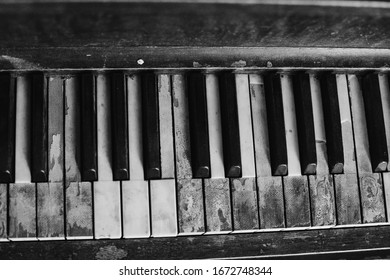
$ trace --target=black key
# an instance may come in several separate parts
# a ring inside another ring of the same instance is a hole
[[[152,72],[146,72],[141,75],[142,108],[143,143],[144,167],[145,178],[146,180],[153,179],[161,179],[161,167],[159,129],[159,114],[158,107],[159,109],[157,82],[157,76]]]
[[[236,91],[235,74],[230,72],[222,72],[219,76],[219,88],[221,112],[222,133],[223,143],[223,150],[225,173],[225,177],[233,178],[236,177],[241,177],[242,168],[241,165],[240,139],[239,134],[238,113]]]
[[[81,122],[81,161],[82,165],[81,172],[82,181],[96,181],[98,178],[97,151],[97,126],[96,91],[95,77],[92,73],[88,72],[81,75],[81,116],[80,114]]]
[[[322,74],[320,78],[321,92],[323,107],[326,138],[328,160],[329,170],[331,174],[343,173],[344,163],[344,158],[342,134],[337,87],[336,76],[329,72]]]
[[[282,176],[287,175],[288,171],[287,160],[287,154],[285,130],[283,104],[281,88],[281,82],[280,75],[275,73],[270,73],[264,77],[264,87],[266,100],[268,127],[270,151],[272,174],[275,176]]]
[[[14,168],[15,156],[15,84],[16,80],[8,73],[2,73],[0,76],[0,183],[9,183],[14,182],[15,178]]]
[[[380,91],[379,85],[378,74],[374,73],[370,73],[362,76],[362,88],[366,119],[369,143],[369,147],[372,167],[374,172],[379,172],[386,171],[387,167],[388,157],[387,145],[384,122]]]
[[[207,109],[206,96],[206,87],[205,76],[200,72],[190,72],[187,77],[187,87],[189,107],[190,130],[191,144],[191,153],[193,177],[198,178],[209,178],[211,173],[210,164],[209,138],[208,131]]]
[[[312,103],[311,95],[309,74],[302,72],[297,72],[293,77],[293,85],[294,97],[296,112],[296,117],[298,132],[298,136],[300,159],[302,174],[308,175],[312,175],[316,173],[316,167],[317,163],[316,150],[314,126]]]
[[[127,99],[125,87],[125,78],[124,73],[113,73],[111,76],[111,87],[112,113],[111,117],[112,123],[112,142],[113,164],[113,176],[114,180],[129,180],[128,136],[128,126],[127,103]]]
[[[48,120],[47,116],[48,106],[48,99],[47,78],[41,73],[34,73],[32,76],[32,150],[32,182],[47,182],[48,180],[48,131]]]

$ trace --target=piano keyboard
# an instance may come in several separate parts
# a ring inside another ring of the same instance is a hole
[[[245,73],[224,70],[213,72],[193,71],[175,73],[110,71],[57,74],[37,72],[21,73],[0,73],[0,241],[63,239],[145,238],[152,237],[250,232],[268,229],[301,228],[387,222],[390,212],[390,163],[388,157],[390,146],[390,94],[387,74],[378,72],[347,73],[326,71],[310,72],[305,71]]]

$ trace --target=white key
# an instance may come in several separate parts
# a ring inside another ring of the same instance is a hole
[[[318,78],[311,74],[310,77],[310,83],[312,104],[313,118],[315,138],[316,144],[317,166],[317,174],[329,174],[329,169],[327,159],[327,154],[326,137],[324,117],[322,100],[320,87]]]
[[[150,237],[149,189],[148,182],[144,180],[144,174],[142,156],[143,147],[142,142],[142,100],[139,76],[132,75],[127,78],[128,102],[128,119],[129,131],[130,181],[122,181],[122,204],[123,226],[123,236],[126,238],[131,238]]]
[[[64,96],[63,79],[59,76],[50,76],[48,79],[48,92],[47,94],[48,102],[48,179],[49,183],[37,183],[37,211],[38,233],[38,239],[42,240],[45,239],[65,239],[64,220],[64,193],[63,189],[64,185],[64,141]]]
[[[177,225],[176,204],[175,179],[168,179],[166,180],[151,180],[150,183],[151,207],[152,233],[152,237],[173,236],[177,236]]]
[[[301,169],[299,151],[298,137],[298,133],[296,119],[296,114],[292,83],[291,77],[287,75],[283,74],[281,78],[282,96],[284,113],[284,117],[286,136],[287,155],[288,167],[288,176],[295,176],[293,175],[301,176]]]
[[[7,188],[7,184],[0,184],[0,242],[7,241],[8,241],[8,227],[7,229],[8,224],[7,219],[8,221],[7,208],[8,208],[7,201],[8,193]]]
[[[363,218],[363,223],[378,222],[382,222],[386,221],[383,191],[383,186],[381,174],[372,172],[372,167],[370,159],[368,135],[363,97],[361,87],[357,76],[353,75],[348,75],[349,91],[350,96],[354,138],[355,142],[357,166],[359,177],[360,192]]]
[[[253,145],[252,122],[250,106],[249,85],[249,80],[248,75],[242,74],[236,74],[236,81],[237,103],[240,140],[241,157],[242,171],[242,177],[255,177],[254,149]]]
[[[14,240],[36,240],[36,187],[31,182],[30,161],[29,163],[30,153],[30,122],[31,108],[30,87],[29,79],[25,76],[19,76],[17,79],[16,94],[16,107],[15,164],[15,184],[9,184],[9,202],[8,206],[9,216],[9,239]]]
[[[379,83],[381,95],[382,106],[384,118],[385,127],[387,144],[388,151],[390,151],[390,93],[388,77],[386,74],[379,74]],[[383,182],[385,190],[385,199],[387,207],[387,216],[389,220],[390,214],[390,172],[383,172]],[[388,170],[390,170],[390,161],[388,164]]]
[[[217,76],[214,74],[206,74],[206,85],[207,105],[209,136],[210,157],[211,173],[211,178],[225,178],[223,158],[222,133],[221,121],[220,102]]]
[[[185,80],[183,75],[172,75],[172,82],[173,105],[174,117],[174,129],[175,135],[177,187],[178,215],[179,235],[190,235],[201,234],[205,232],[204,217],[204,211],[202,179],[192,179],[191,156],[189,121],[188,97],[185,88]]]
[[[93,187],[94,193],[94,204],[95,238],[120,238],[122,234],[121,223],[121,202],[120,183],[117,181],[113,181],[113,176],[111,164],[111,141],[110,128],[111,120],[110,115],[111,108],[109,90],[109,79],[104,75],[101,74],[97,76],[97,135],[98,139],[97,143],[98,155],[98,182],[95,182]]]
[[[17,78],[16,103],[16,111],[15,146],[15,183],[31,183],[30,161],[29,163],[30,155],[30,122],[31,108],[30,87],[27,79],[24,75]]]
[[[252,74],[249,76],[250,82],[250,87],[251,109],[252,114],[256,167],[258,191],[259,192],[258,199],[260,223],[260,228],[277,228],[285,226],[283,194],[282,176],[272,176],[270,156],[268,134],[267,111],[263,80],[262,76],[256,74]]]
[[[93,238],[92,218],[93,217],[92,208],[92,187],[90,182],[81,182],[81,176],[79,164],[80,160],[80,111],[79,106],[80,102],[79,81],[77,77],[71,77],[65,80],[65,175],[66,197],[66,239],[89,239]]]
[[[159,109],[159,119],[160,133],[161,167],[161,179],[174,178],[174,158],[173,135],[172,112],[171,83],[169,75],[158,75],[158,87]]]

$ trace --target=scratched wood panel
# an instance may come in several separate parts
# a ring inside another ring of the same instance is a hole
[[[178,208],[178,212],[179,234],[184,235],[188,235],[201,234],[205,233],[204,218],[203,188],[201,179],[177,179],[177,188]]]
[[[206,231],[208,234],[226,232],[232,232],[232,221],[231,208],[230,197],[229,180],[222,178],[204,179],[205,195],[205,203],[206,225],[207,226]]]
[[[0,241],[5,241],[7,240],[8,230],[8,224],[7,219],[8,221],[7,208],[7,201],[8,195],[7,184],[0,184]]]
[[[36,188],[35,184],[27,183],[19,183],[15,184],[9,184],[9,202],[8,206],[9,216],[9,240],[26,240],[31,239],[35,240],[36,238]]]
[[[64,238],[64,233],[64,163],[64,100],[63,81],[61,77],[57,76],[53,76],[48,78],[48,155],[49,157],[48,162],[49,170],[48,175],[49,183],[41,183],[37,184],[37,207],[38,235],[38,239],[53,238]]]
[[[38,239],[64,239],[64,197],[63,182],[59,183],[37,183],[37,214],[38,234],[37,232]]]
[[[361,223],[361,213],[359,188],[357,174],[354,142],[352,124],[350,102],[349,100],[347,79],[345,74],[337,74],[336,78],[340,115],[344,160],[344,174],[334,174],[335,197],[337,212],[337,224],[354,224]]]
[[[268,177],[258,177],[257,182],[259,193],[259,208],[260,228],[281,228],[285,227],[284,202],[283,190],[282,177],[277,177],[270,176]]]
[[[158,75],[158,87],[159,109],[160,142],[161,166],[161,178],[174,178],[174,155],[173,134],[172,111],[171,83],[170,79],[170,75]]]
[[[77,77],[69,77],[65,82],[65,157],[65,175],[66,197],[66,231],[67,239],[89,238],[93,238],[92,221],[92,186],[90,182],[81,182],[80,163],[80,109],[79,105],[80,103],[79,80]]]
[[[239,178],[235,179],[231,179],[230,182],[231,186],[232,204],[234,227],[234,231],[247,231],[254,230],[259,228],[258,207],[258,203],[256,183],[256,178]]]
[[[358,171],[361,200],[363,223],[382,222],[386,221],[383,188],[381,174],[377,173],[372,173],[372,168],[370,159],[369,146],[364,104],[361,87],[359,79],[356,75],[348,75],[349,93],[351,104],[351,108],[353,124],[353,130],[356,149],[357,167]]]
[[[307,177],[301,176],[288,176],[283,178],[284,184],[285,201],[286,217],[286,223],[287,227],[307,227],[311,225],[310,209],[309,190],[307,179]]]
[[[66,231],[67,239],[86,239],[93,237],[92,223],[93,224],[92,217],[93,219],[92,210],[92,184],[89,182],[67,182],[66,187]]]

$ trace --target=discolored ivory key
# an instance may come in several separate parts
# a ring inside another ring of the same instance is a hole
[[[16,92],[16,104],[15,153],[15,184],[9,184],[8,217],[9,222],[8,227],[10,240],[36,240],[36,185],[31,182],[30,157],[31,139],[30,135],[31,129],[31,124],[30,120],[31,114],[31,84],[28,76],[23,75],[17,77]]]
[[[81,165],[81,158],[80,147],[81,143],[80,118],[80,78],[76,76],[72,76],[65,79],[65,128],[65,172],[66,204],[66,239],[89,239],[93,237],[92,218],[92,186],[91,182],[82,182],[80,169]]]
[[[380,173],[372,173],[372,168],[369,149],[369,142],[367,132],[367,124],[365,114],[365,105],[363,100],[363,96],[361,88],[361,82],[356,75],[348,75],[349,91],[349,95],[351,102],[351,107],[353,126],[354,138],[356,150],[357,166],[361,199],[362,213],[364,223],[377,222],[382,222],[386,221],[384,201],[382,178]]]
[[[317,164],[317,170],[316,175],[309,175],[310,198],[312,225],[315,226],[334,225],[336,222],[336,214],[334,194],[333,176],[329,174],[329,169],[327,157],[327,140],[325,131],[323,107],[321,94],[327,94],[326,92],[322,93],[320,87],[320,83],[317,75],[311,73],[310,78],[311,96],[313,112],[313,120],[315,141]]]
[[[285,226],[283,188],[281,176],[272,176],[271,166],[269,138],[267,120],[267,110],[263,79],[262,75],[252,74],[249,76],[250,84],[251,111],[252,114],[255,160],[258,191],[258,199],[260,223],[260,228],[277,228]]]
[[[48,122],[48,154],[49,158],[48,167],[48,183],[37,183],[37,211],[38,233],[38,239],[62,239],[65,237],[64,224],[64,144],[64,98],[63,79],[59,76],[48,76]]]
[[[301,168],[298,143],[298,133],[296,119],[296,111],[293,93],[293,89],[291,77],[287,74],[281,74],[281,82],[285,129],[287,149],[287,157],[289,169],[289,174],[283,178],[285,199],[286,223],[287,227],[302,227],[311,225],[310,213],[309,190],[307,177],[301,175]]]
[[[7,200],[8,194],[7,185],[5,184],[0,184],[0,242],[4,241],[8,241],[8,219],[7,215],[8,211],[7,212],[8,206]]]
[[[176,167],[177,187],[176,185],[178,204],[178,232],[182,235],[188,235],[201,234],[205,232],[204,217],[203,188],[201,179],[193,179],[193,171],[195,169],[191,167],[191,158],[193,149],[191,149],[190,124],[189,116],[188,99],[190,93],[186,94],[185,87],[185,78],[181,75],[172,75],[173,110],[175,139]]]
[[[348,88],[347,79],[345,74],[332,74],[335,75],[337,87],[337,93],[341,126],[341,130],[344,162],[344,174],[334,174],[335,196],[337,212],[337,224],[356,224],[361,223],[361,216],[359,190],[356,165],[355,150],[355,146],[353,136],[352,120],[350,102],[348,92]]]

